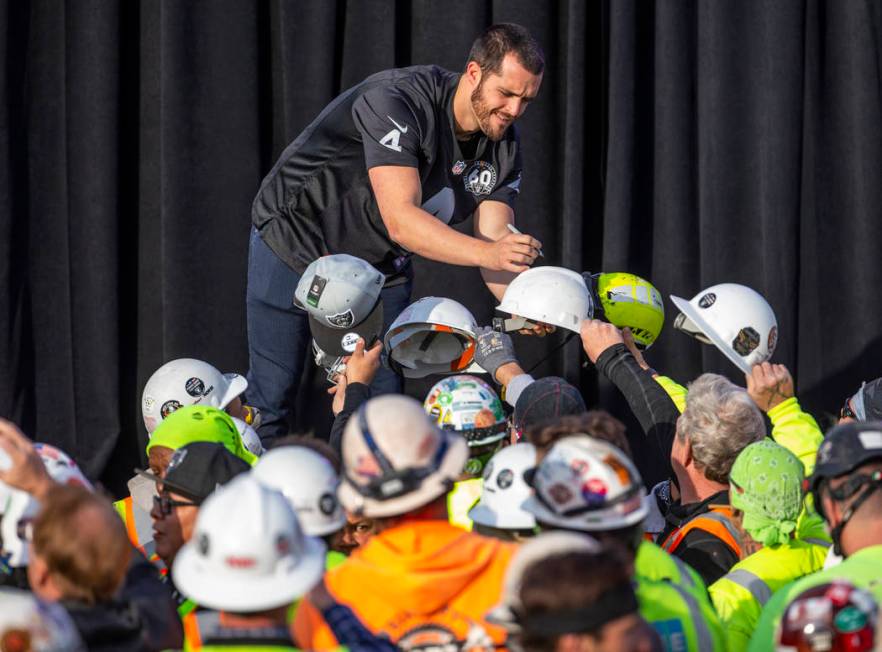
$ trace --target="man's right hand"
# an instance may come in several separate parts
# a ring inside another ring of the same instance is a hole
[[[623,334],[617,327],[607,322],[595,319],[586,319],[581,324],[580,329],[580,333],[583,349],[593,364],[595,363],[602,353],[607,349],[616,344],[624,343]]]
[[[788,369],[783,364],[774,364],[767,362],[752,366],[751,374],[746,374],[747,390],[749,395],[763,412],[767,412],[781,403],[795,395],[793,379]]]
[[[358,339],[355,350],[346,360],[346,368],[345,372],[347,383],[361,383],[366,385],[370,385],[380,367],[380,357],[382,350],[382,343],[377,341],[371,349],[365,351],[365,341],[362,339]]]
[[[529,235],[510,233],[498,240],[488,243],[486,259],[481,266],[488,270],[499,271],[505,271],[519,273],[527,270],[537,257],[542,245],[539,241]]]

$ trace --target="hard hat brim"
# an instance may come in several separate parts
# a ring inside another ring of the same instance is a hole
[[[670,299],[681,312],[700,329],[703,334],[734,364],[746,374],[751,374],[751,366],[740,356],[735,351],[730,344],[724,341],[717,333],[703,318],[690,302],[680,297],[670,295]]]
[[[484,526],[502,529],[522,530],[535,528],[536,524],[535,517],[531,514],[520,509],[515,513],[500,514],[481,502],[470,509],[467,516],[474,522]]]
[[[228,387],[220,401],[218,408],[224,409],[236,398],[242,395],[248,387],[247,379],[242,375],[234,373],[222,374],[228,382]]]

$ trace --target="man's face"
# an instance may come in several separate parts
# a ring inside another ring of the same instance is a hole
[[[512,53],[504,57],[499,74],[491,73],[481,76],[479,82],[472,92],[471,97],[472,108],[481,130],[487,137],[494,141],[502,139],[507,128],[524,113],[528,104],[536,97],[542,80],[542,75],[535,75],[526,70]]]
[[[336,551],[341,552],[348,555],[356,548],[363,545],[375,534],[379,531],[374,520],[369,518],[359,517],[347,513],[347,522],[341,530],[332,537],[331,548]]]
[[[153,507],[150,513],[153,523],[153,537],[156,553],[169,567],[180,548],[192,538],[199,506],[172,506],[169,514],[165,514],[157,501],[154,501]],[[188,499],[172,492],[163,491],[160,497],[166,497],[173,501],[192,502]]]

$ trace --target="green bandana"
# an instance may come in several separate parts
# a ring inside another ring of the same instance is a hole
[[[148,456],[151,449],[156,446],[162,446],[175,450],[193,442],[210,442],[222,444],[230,452],[251,465],[256,463],[257,457],[246,449],[237,428],[228,414],[214,407],[195,405],[180,408],[172,413],[161,422],[153,433],[146,449]]]
[[[754,540],[768,546],[787,542],[795,530],[798,517],[802,508],[803,500],[802,484],[804,477],[804,468],[800,460],[789,450],[767,439],[750,445],[740,453],[733,466],[730,475],[730,505],[744,513],[742,527]]]

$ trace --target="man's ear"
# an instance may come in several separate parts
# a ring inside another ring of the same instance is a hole
[[[469,61],[466,67],[464,74],[472,86],[473,87],[477,87],[482,78],[482,70],[479,64],[474,61]]]
[[[694,464],[694,460],[693,455],[691,441],[687,435],[682,441],[683,451],[683,464],[684,468]]]

